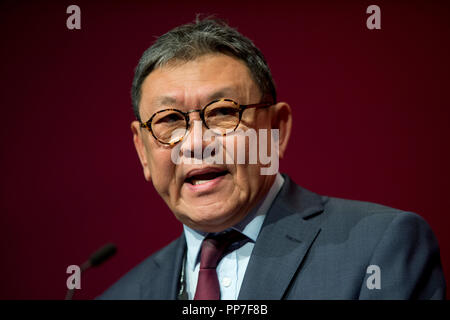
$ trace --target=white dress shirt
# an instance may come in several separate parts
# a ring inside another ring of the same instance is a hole
[[[247,236],[250,240],[240,248],[224,256],[219,263],[216,269],[218,276],[222,300],[236,300],[238,297],[243,278],[255,243],[267,213],[284,182],[283,177],[278,173],[274,182],[267,195],[246,217],[246,218],[232,228]],[[187,246],[187,254],[184,268],[186,280],[186,292],[189,299],[193,299],[195,294],[197,283],[200,264],[200,252],[203,239],[206,237],[207,233],[194,230],[184,225],[184,230]]]

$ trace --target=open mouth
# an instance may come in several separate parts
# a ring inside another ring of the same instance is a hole
[[[219,171],[215,172],[209,172],[190,176],[190,177],[185,179],[185,182],[194,185],[200,185],[211,181],[227,174],[229,172],[227,171]]]

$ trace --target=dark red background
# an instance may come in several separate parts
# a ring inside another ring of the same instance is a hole
[[[180,24],[193,20],[196,13],[215,14],[253,40],[266,56],[278,88],[279,98],[293,106],[294,127],[286,159],[281,163],[281,171],[289,174],[298,183],[318,193],[375,202],[419,213],[429,222],[439,240],[446,277],[450,277],[449,194],[450,167],[449,136],[450,10],[446,2],[374,1],[339,1],[297,3],[282,1],[192,1],[164,1],[152,2],[88,2],[78,1],[40,2],[4,2],[0,4],[1,61],[0,212],[1,273],[0,299],[63,299],[66,288],[66,266],[81,263],[96,249],[110,240],[118,245],[119,253],[99,269],[93,269],[82,278],[82,289],[77,292],[77,298],[94,298],[129,269],[180,234],[182,228],[150,184],[145,182],[132,142],[129,124],[133,119],[129,94],[134,68],[141,54],[157,36]],[[377,3],[381,8],[382,30],[371,31],[366,28],[366,7]],[[76,3],[81,7],[81,31],[66,29],[66,6]]]

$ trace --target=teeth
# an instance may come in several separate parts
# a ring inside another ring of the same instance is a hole
[[[206,183],[210,181],[211,180],[193,180],[192,183],[194,185],[198,185]]]

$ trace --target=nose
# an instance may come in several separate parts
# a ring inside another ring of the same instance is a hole
[[[188,115],[189,119],[197,120],[201,120],[201,115],[200,117],[202,110],[200,109],[192,109],[194,110],[190,110],[185,113]]]
[[[203,160],[203,152],[207,145],[208,145],[203,138],[204,131],[207,129],[204,125],[200,115],[200,110],[194,110],[188,111],[189,117],[189,130],[184,138],[181,142],[180,150],[183,157],[192,159],[198,163]]]

